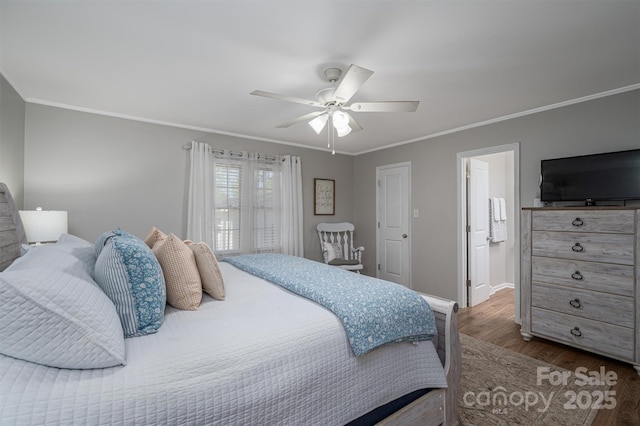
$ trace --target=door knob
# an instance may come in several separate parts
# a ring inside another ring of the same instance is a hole
[[[404,238],[407,238],[409,236],[406,234],[402,234],[403,239]]]

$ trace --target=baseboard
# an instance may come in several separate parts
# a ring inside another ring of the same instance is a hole
[[[490,295],[492,295],[501,290],[509,288],[510,289],[514,289],[515,287],[513,283],[502,283],[495,286],[492,286],[490,291]]]

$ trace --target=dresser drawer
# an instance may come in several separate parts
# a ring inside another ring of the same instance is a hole
[[[554,257],[566,259],[634,265],[634,235],[564,232],[533,231],[532,236],[532,256]]]
[[[632,361],[634,357],[634,329],[613,325],[533,307],[532,312],[532,333],[587,350],[621,358]]]
[[[532,289],[532,305],[544,309],[581,317],[626,327],[634,327],[635,317],[634,311],[635,305],[633,298],[584,290],[566,288],[534,282]]]
[[[559,231],[580,232],[597,232],[612,233],[633,234],[635,231],[635,210],[557,210],[537,211],[533,212],[532,225],[533,230]]]
[[[622,265],[607,263],[602,263],[543,257],[532,257],[532,281],[560,285],[566,287],[583,289],[634,297],[634,267],[630,265]]]

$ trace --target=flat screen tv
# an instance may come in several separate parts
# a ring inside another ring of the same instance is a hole
[[[546,160],[541,160],[541,200],[545,202],[568,201],[584,201],[588,204],[594,204],[599,201],[605,201],[636,200],[640,199],[640,149],[633,150]]]

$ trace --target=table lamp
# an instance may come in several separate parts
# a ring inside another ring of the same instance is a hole
[[[30,243],[40,244],[43,242],[48,242],[57,241],[61,234],[68,232],[68,216],[67,211],[49,211],[43,210],[40,206],[34,210],[23,210],[19,211],[20,215],[25,231],[27,242]]]

